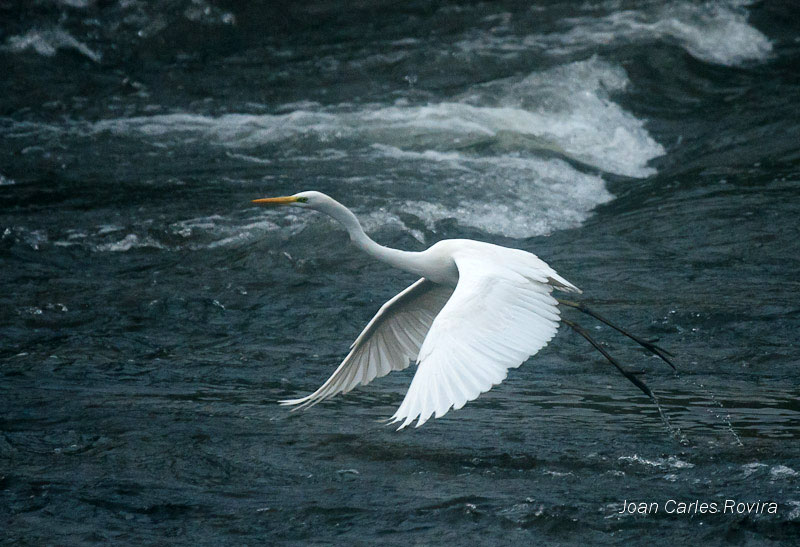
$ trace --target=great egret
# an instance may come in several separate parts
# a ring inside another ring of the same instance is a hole
[[[302,398],[280,401],[284,405],[308,407],[396,370],[405,369],[413,359],[418,366],[406,396],[392,418],[392,424],[401,421],[400,430],[416,420],[418,428],[433,415],[438,419],[452,408],[458,409],[505,379],[509,368],[516,368],[546,345],[555,334],[560,319],[581,334],[632,382],[653,399],[653,393],[631,372],[626,370],[578,325],[560,317],[558,302],[591,315],[633,339],[671,365],[666,351],[623,330],[576,302],[554,299],[552,289],[575,293],[582,292],[535,255],[525,251],[467,239],[443,240],[420,252],[409,252],[381,246],[366,235],[355,215],[343,205],[323,193],[308,191],[288,196],[252,200],[258,205],[285,205],[316,210],[332,217],[344,226],[354,244],[376,258],[421,278],[384,304],[351,346],[351,351],[327,381],[316,391]]]

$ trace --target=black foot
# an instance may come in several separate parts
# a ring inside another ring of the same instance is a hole
[[[652,341],[648,341],[641,338],[612,323],[587,307],[581,303],[567,300],[557,299],[560,304],[577,309],[582,312],[595,318],[633,340],[653,354],[657,356],[667,363],[673,370],[677,370],[670,358],[674,356],[666,350],[656,345]]]
[[[631,372],[626,369],[614,358],[597,342],[590,336],[586,330],[569,320],[562,318],[562,321],[582,336],[611,363],[630,381],[650,398],[656,400],[655,396],[648,386],[641,381],[636,375],[642,374],[642,371]]]

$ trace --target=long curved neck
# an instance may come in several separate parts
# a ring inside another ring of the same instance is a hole
[[[377,243],[366,234],[356,216],[345,206],[330,198],[330,201],[320,205],[315,209],[327,214],[342,224],[348,232],[351,240],[356,246],[372,256],[395,267],[425,277],[425,269],[422,258],[418,252],[404,251],[383,246]]]

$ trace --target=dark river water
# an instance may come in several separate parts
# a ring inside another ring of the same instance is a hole
[[[44,0],[0,5],[0,544],[353,544],[362,545],[509,544],[667,545],[696,544],[796,545],[800,538],[800,300],[800,20],[795,2],[708,1],[468,2],[270,2],[187,0]],[[334,222],[312,211],[255,209],[250,199],[313,189],[327,192],[355,210],[372,236],[383,244],[417,250],[451,236],[473,238],[533,251],[584,291],[584,303],[675,353],[679,374],[601,324],[566,309],[628,367],[644,370],[664,414],[566,326],[549,345],[486,395],[422,427],[398,432],[382,423],[399,406],[414,372],[413,366],[304,412],[290,413],[275,401],[305,395],[323,383],[379,306],[414,279],[357,251]],[[626,501],[658,506],[646,514],[620,513]],[[760,507],[727,510],[726,500]]]

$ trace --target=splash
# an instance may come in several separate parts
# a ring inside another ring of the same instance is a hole
[[[744,445],[738,433],[734,428],[730,414],[721,402],[717,398],[713,392],[708,389],[705,385],[697,381],[691,380],[691,383],[703,391],[711,402],[716,408],[708,408],[707,411],[716,419],[723,424],[725,428],[730,434],[733,440],[734,444],[740,447]]]

